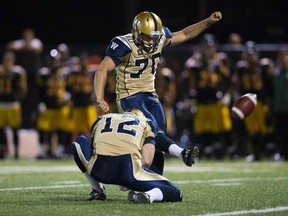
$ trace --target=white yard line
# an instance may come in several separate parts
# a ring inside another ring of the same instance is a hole
[[[52,189],[67,188],[84,187],[84,186],[86,187],[90,185],[88,184],[73,184],[75,185],[70,184],[68,185],[61,185],[45,186],[28,187],[24,187],[8,188],[4,188],[0,189],[0,191],[16,191],[33,190],[48,189]]]
[[[0,169],[0,175],[3,174],[10,174],[25,173],[46,172],[61,172],[80,171],[75,163],[75,166],[45,166],[28,166],[30,165],[24,166],[1,166]],[[227,172],[229,173],[238,172],[240,171],[234,168],[222,167],[211,167],[207,166],[203,167],[192,167],[194,168],[183,166],[184,167],[172,166],[166,166],[164,170],[164,172]],[[246,170],[242,170],[242,172],[249,173],[253,171],[253,169],[244,169]]]
[[[263,209],[256,209],[237,211],[228,212],[218,213],[211,213],[199,215],[196,216],[226,216],[252,214],[269,213],[273,212],[277,212],[288,211],[288,206],[281,206],[279,207]],[[70,184],[70,182],[66,182],[67,185],[59,185],[47,186],[27,187],[7,188],[0,189],[0,191],[19,191],[32,190],[51,189],[67,188],[84,187],[89,187],[89,184]]]
[[[272,177],[262,178],[258,177],[260,178],[233,178],[219,179],[201,180],[185,180],[173,181],[174,183],[179,184],[189,184],[193,183],[194,184],[198,184],[209,183],[214,185],[224,183],[231,183],[229,184],[236,183],[250,181],[261,181],[265,180],[266,181],[277,180],[279,181],[286,180],[288,177]]]
[[[195,166],[191,168],[191,167],[184,166],[178,167],[180,166],[165,166],[164,168],[164,172],[216,172],[231,173],[238,172],[240,171],[232,167],[223,167],[219,166],[215,167],[211,167],[207,166],[203,167],[199,166]],[[246,169],[241,171],[248,173],[252,172],[254,170],[252,169]]]
[[[279,206],[279,207],[263,209],[253,209],[249,210],[235,211],[231,212],[215,213],[199,215],[196,216],[223,216],[238,215],[253,214],[268,213],[275,212],[288,211],[288,206]]]
[[[0,167],[0,175],[25,173],[29,173],[54,172],[70,172],[79,171],[79,169],[76,164],[75,166],[6,166]]]
[[[12,174],[27,173],[31,173],[52,172],[50,173],[59,172],[72,172],[79,171],[78,166],[28,166],[5,166],[0,168],[0,175]],[[267,178],[241,178],[219,179],[205,180],[173,181],[177,184],[189,184],[193,183],[196,184],[207,183],[212,185],[216,185],[220,186],[224,184],[235,185],[241,184],[239,182],[251,181],[276,180],[286,180],[288,177],[269,177]],[[79,184],[75,181],[67,181],[62,182],[56,182],[56,183],[60,185],[53,185],[30,187],[3,188],[0,191],[21,191],[30,190],[53,189],[66,188],[85,187],[89,187],[89,184]],[[196,216],[221,216],[253,214],[270,213],[277,212],[288,211],[288,206],[279,206],[279,207],[263,209],[254,209],[228,212],[218,213],[209,213]],[[230,172],[231,170],[223,167],[219,167],[215,171],[215,167],[198,167],[195,172],[208,171],[221,172],[225,169],[226,172]],[[179,167],[169,166],[171,167],[166,167],[166,171],[179,171]],[[186,167],[182,169],[181,168],[181,172],[191,172],[191,168],[187,169]],[[55,184],[55,182],[50,183]]]

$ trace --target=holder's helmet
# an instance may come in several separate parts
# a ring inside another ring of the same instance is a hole
[[[143,11],[145,12],[141,12],[134,18],[131,31],[132,31],[133,38],[135,43],[139,48],[144,50],[145,52],[150,53],[154,52],[156,50],[162,36],[162,22],[160,18],[154,13],[147,11]]]
[[[125,113],[132,113],[136,115],[137,116],[143,116],[144,118],[144,115],[141,110],[134,108],[130,109],[125,110]]]

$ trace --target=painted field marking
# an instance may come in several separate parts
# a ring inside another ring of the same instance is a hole
[[[8,188],[4,188],[0,189],[0,191],[16,191],[33,190],[50,189],[68,188],[83,187],[90,186],[87,184],[73,184],[75,185],[70,184],[68,185],[60,185],[46,186],[42,186],[28,187],[24,187]]]
[[[240,184],[242,184],[238,182],[256,181],[260,181],[267,180],[265,181],[278,180],[285,180],[288,178],[286,177],[274,177],[276,178],[270,177],[272,178],[238,178],[222,179],[202,180],[190,180],[172,181],[176,184],[204,184],[208,184],[218,186],[236,186]],[[78,181],[62,181],[58,182],[50,182],[54,186],[45,186],[27,187],[7,188],[0,188],[0,191],[13,191],[18,190],[16,191],[26,190],[47,189],[70,188],[68,187],[79,187],[88,186],[88,184],[80,184],[82,183],[77,184]],[[54,185],[55,184],[60,184],[58,185]]]
[[[52,172],[50,173],[59,172],[70,172],[79,171],[78,166],[42,166],[5,166],[0,168],[0,175],[10,174],[25,173],[31,173]],[[196,184],[209,183],[212,185],[221,185],[225,184],[236,185],[240,182],[250,181],[277,180],[281,181],[287,179],[288,177],[270,177],[266,178],[241,178],[219,179],[205,180],[173,181],[177,184]],[[8,188],[4,188],[0,189],[0,191],[21,191],[30,190],[53,189],[66,188],[85,187],[89,187],[89,184],[77,184],[77,182],[70,181],[64,182],[50,182],[54,184],[60,183],[61,185],[46,186],[26,187]],[[254,209],[238,211],[227,212],[219,213],[209,213],[196,216],[219,216],[240,215],[251,214],[268,213],[275,212],[288,211],[288,206],[279,206],[279,207],[263,209]],[[197,170],[193,170],[196,172],[208,171],[215,172],[235,172],[231,168],[219,167],[217,169],[214,167],[198,167]],[[191,172],[191,169],[185,167],[179,170],[179,167],[167,166],[166,170],[170,171]],[[250,169],[245,171],[250,173]]]
[[[57,166],[1,166],[0,169],[0,175],[7,174],[28,173],[45,172],[70,172],[79,171],[79,168],[75,165],[59,166],[61,165]],[[164,168],[164,172],[214,172],[212,173],[218,172],[233,173],[237,173],[240,171],[239,170],[232,167],[220,167],[222,166],[216,167],[211,166],[199,167],[193,167],[191,170],[191,167],[188,167],[170,166],[169,165]],[[256,170],[254,169],[249,169],[245,168],[247,169],[241,169],[241,172],[248,173],[254,172]]]
[[[199,215],[196,216],[223,216],[238,215],[251,214],[268,213],[275,212],[288,211],[288,206],[281,206],[279,207],[263,209],[258,209],[246,210],[229,212],[217,213],[211,213]],[[83,187],[87,187],[90,185],[86,184],[76,184],[72,185],[68,183],[67,182],[68,185],[41,186],[33,187],[26,187],[10,188],[6,188],[0,189],[0,191],[20,191],[31,190],[50,189],[68,188]]]
[[[251,214],[268,213],[275,212],[288,211],[288,206],[279,206],[279,207],[263,209],[256,209],[246,210],[230,212],[216,213],[206,214],[200,215],[196,215],[199,216],[223,216],[238,215]]]
[[[288,177],[268,177],[266,178],[232,178],[220,179],[202,180],[186,180],[172,181],[176,184],[199,184],[208,183],[212,184],[223,183],[236,183],[250,181],[264,181],[262,180],[269,181],[274,180],[278,181],[282,181],[287,179]]]
[[[12,174],[25,173],[39,173],[44,172],[42,173],[57,172],[70,172],[79,171],[79,169],[76,165],[74,166],[34,166],[4,166],[0,168],[0,175]]]

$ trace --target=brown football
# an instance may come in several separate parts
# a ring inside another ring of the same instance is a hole
[[[247,117],[251,115],[255,108],[257,104],[257,95],[253,93],[249,93],[242,95],[240,98],[235,101],[232,107],[231,112],[231,118],[234,120],[242,120]]]

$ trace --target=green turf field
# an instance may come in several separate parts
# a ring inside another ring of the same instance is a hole
[[[20,160],[16,161],[10,160],[0,161],[0,215],[6,216],[10,215],[17,216],[47,215],[51,216],[66,215],[84,216],[91,215],[108,216],[133,215],[166,216],[171,215],[175,216],[208,215],[212,216],[229,215],[288,215],[288,162],[255,162],[249,163],[242,161],[200,161],[192,168],[186,166],[179,160],[166,159],[165,171],[164,175],[174,182],[184,192],[183,202],[173,203],[134,204],[127,201],[127,192],[120,191],[116,185],[106,185],[107,201],[97,201],[89,202],[85,200],[91,189],[72,159],[63,161],[59,160],[50,161],[46,160],[36,161]]]

